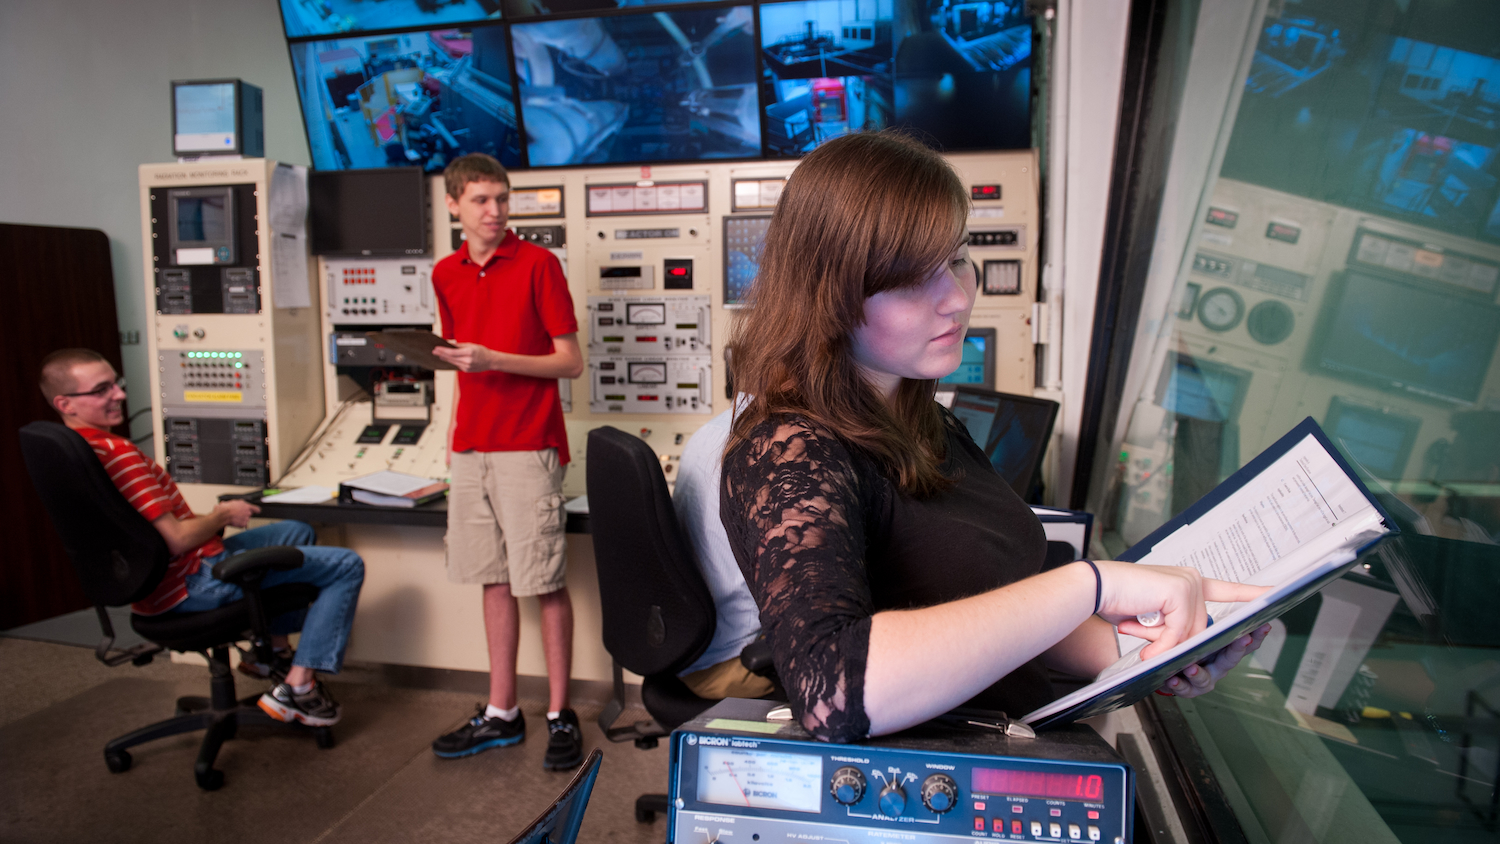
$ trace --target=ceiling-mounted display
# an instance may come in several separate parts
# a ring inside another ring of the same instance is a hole
[[[471,23],[500,17],[500,8],[497,0],[347,0],[280,0],[281,13],[286,35],[289,39],[351,34],[361,32],[417,28],[430,29],[460,23]]]
[[[1025,148],[1030,146],[1030,99],[1031,27],[1023,0],[954,3],[949,0],[808,0],[760,5],[762,105],[766,115],[766,155],[774,157],[799,157],[827,140],[847,133],[907,125],[947,150],[986,148]]]
[[[515,110],[505,25],[491,24],[485,26],[290,43],[293,65],[315,169],[329,170],[418,165],[428,172],[440,172],[453,157],[477,151],[492,154],[508,167],[521,167],[520,135]]]
[[[755,78],[754,14],[750,5],[701,10],[647,13],[520,23],[511,28],[530,166],[540,166],[757,157],[761,149]]]

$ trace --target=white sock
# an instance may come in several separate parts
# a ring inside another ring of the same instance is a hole
[[[560,718],[560,711],[549,711],[546,715],[547,720],[551,721]]]
[[[313,681],[305,684],[290,686],[295,695],[303,695],[309,693],[314,687]]]
[[[519,716],[520,712],[519,705],[508,709],[500,709],[491,704],[486,706],[485,715],[486,718],[500,718],[506,721],[513,721]]]

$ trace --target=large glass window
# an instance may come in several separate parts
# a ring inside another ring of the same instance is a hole
[[[1116,555],[1192,503],[1303,419],[1311,415],[1362,474],[1403,532],[1362,559],[1350,575],[1279,620],[1266,646],[1208,697],[1177,703],[1250,841],[1495,841],[1500,811],[1500,385],[1500,5],[1488,0],[1283,0],[1247,22],[1233,93],[1214,110],[1188,95],[1176,115],[1177,132],[1150,276],[1139,281],[1128,365],[1111,386],[1122,411],[1106,423],[1094,451],[1088,503],[1099,519],[1105,551]],[[1207,121],[1193,156],[1192,120]],[[1192,214],[1176,243],[1172,220]]]

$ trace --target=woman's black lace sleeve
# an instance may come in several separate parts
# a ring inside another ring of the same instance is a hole
[[[733,551],[758,606],[777,672],[801,725],[818,738],[833,741],[856,740],[869,734],[869,722],[864,709],[863,686],[873,606],[865,568],[865,518],[860,485],[849,450],[831,434],[817,430],[804,420],[784,417],[766,421],[724,458],[721,514]]]

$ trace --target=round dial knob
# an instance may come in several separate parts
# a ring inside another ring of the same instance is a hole
[[[897,817],[903,814],[906,801],[906,795],[899,782],[892,781],[885,786],[880,793],[878,800],[879,809],[882,814],[892,817]]]
[[[924,781],[921,791],[921,798],[924,805],[933,812],[940,814],[946,813],[958,803],[958,786],[952,778],[945,774],[933,774]]]
[[[844,766],[836,770],[830,783],[830,790],[835,801],[843,805],[854,805],[862,799],[866,788],[866,779],[861,771],[853,767]]]

